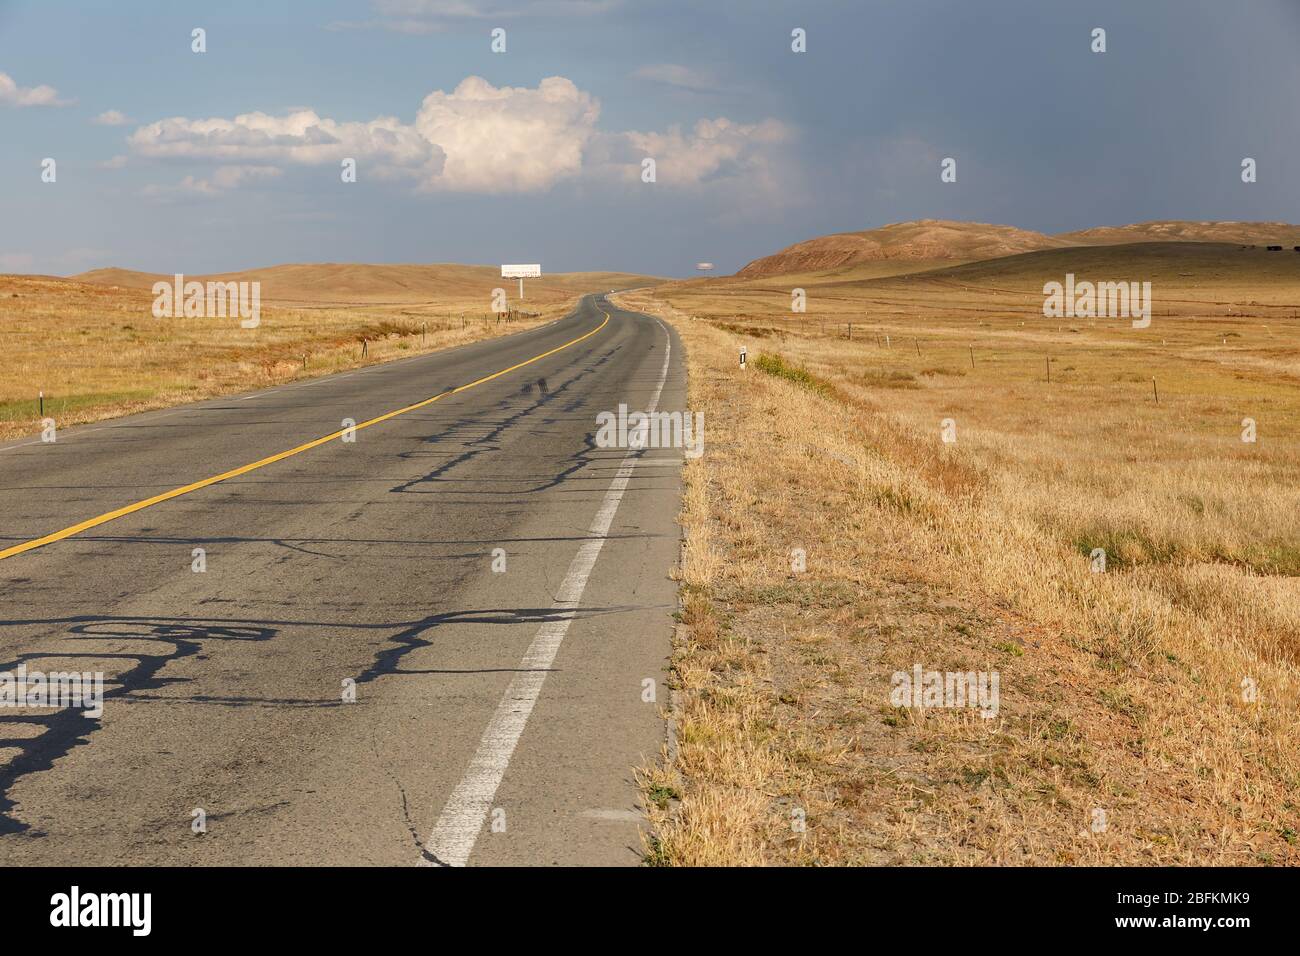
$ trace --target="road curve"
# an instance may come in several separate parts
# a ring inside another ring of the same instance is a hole
[[[662,747],[665,671],[676,596],[668,574],[677,559],[680,450],[597,448],[596,415],[616,408],[682,410],[685,400],[684,356],[674,333],[660,322],[589,295],[563,320],[516,335],[272,389],[60,431],[54,444],[27,439],[0,447],[0,672],[103,671],[104,712],[0,706],[0,865],[79,864],[537,865],[638,863],[641,820],[630,768]]]

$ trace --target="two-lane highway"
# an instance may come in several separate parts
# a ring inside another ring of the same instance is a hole
[[[682,410],[685,388],[681,346],[665,325],[590,296],[564,320],[529,332],[330,377],[60,432],[54,444],[23,440],[0,449],[0,672],[103,671],[106,681],[102,718],[71,709],[0,708],[0,864],[170,863],[449,864],[637,863],[640,846],[632,766],[657,754],[665,737],[660,712],[676,591],[668,575],[677,559],[680,449],[597,448],[596,415],[616,408]]]

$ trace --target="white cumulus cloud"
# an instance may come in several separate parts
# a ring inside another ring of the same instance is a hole
[[[179,116],[139,126],[127,139],[135,155],[172,162],[214,164],[239,172],[218,173],[208,178],[190,176],[180,186],[193,194],[233,188],[255,177],[254,169],[271,166],[336,164],[343,158],[356,158],[364,176],[408,180],[420,190],[471,193],[524,193],[544,191],[561,182],[589,175],[601,180],[637,181],[643,156],[656,158],[659,183],[676,188],[714,187],[724,180],[740,189],[773,190],[779,172],[770,154],[788,139],[788,129],[773,119],[746,125],[723,117],[701,120],[687,131],[675,126],[660,132],[603,132],[596,127],[601,113],[600,101],[565,77],[546,77],[535,87],[495,86],[479,76],[469,76],[450,91],[436,90],[425,97],[410,125],[390,116],[363,122],[333,120],[307,108],[294,108],[279,117],[256,111],[229,118],[191,119]]]
[[[315,111],[303,109],[279,117],[257,112],[239,115],[231,119],[216,118],[193,120],[182,117],[169,118],[136,128],[127,141],[139,155],[158,158],[179,158],[257,163],[286,162],[313,165],[348,158],[375,158],[398,165],[420,165],[439,161],[438,150],[411,127],[390,116],[366,122],[339,122],[319,116]]]
[[[18,107],[45,106],[67,106],[71,102],[60,99],[56,89],[45,84],[33,87],[21,87],[6,73],[0,72],[0,105],[8,105]]]
[[[94,118],[93,122],[98,125],[113,126],[117,126],[126,125],[129,121],[128,117],[120,111],[114,109],[110,109],[101,113]]]
[[[722,117],[714,119],[700,119],[689,132],[675,125],[662,132],[628,132],[622,135],[642,156],[655,158],[658,182],[692,186],[719,180],[740,180],[765,189],[774,185],[774,170],[768,149],[789,139],[789,130],[777,120],[766,120],[756,124],[741,124]]]
[[[414,125],[428,141],[439,145],[447,156],[442,176],[425,185],[459,191],[486,192],[524,192],[545,189],[560,179],[576,175],[582,168],[584,150],[594,134],[600,108],[598,101],[564,77],[544,78],[536,89],[521,87],[495,87],[480,77],[468,77],[450,93],[435,91],[425,98]]]

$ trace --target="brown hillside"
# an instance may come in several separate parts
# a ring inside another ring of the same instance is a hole
[[[501,279],[499,267],[450,264],[288,264],[231,273],[185,276],[196,281],[261,281],[264,301],[319,303],[405,304],[455,296],[482,296],[493,287],[505,287],[512,302],[517,294],[517,281]],[[594,272],[590,273],[561,273],[526,281],[525,297],[531,292],[549,299],[548,293],[573,293],[644,284],[652,279],[627,274]],[[171,281],[171,276],[104,267],[72,277],[74,281],[132,289],[150,289],[156,281]]]
[[[1279,222],[1191,221],[1156,221],[1120,226],[1106,226],[1052,235],[1007,226],[939,220],[923,220],[889,225],[869,231],[833,234],[796,243],[772,255],[752,261],[735,274],[739,278],[759,278],[777,275],[822,272],[865,263],[891,261],[906,265],[898,271],[920,271],[945,261],[970,262],[1059,248],[1156,242],[1201,242],[1264,246],[1278,243],[1290,249],[1300,243],[1300,226]]]
[[[937,220],[921,220],[888,225],[874,230],[836,234],[810,239],[749,263],[736,274],[740,278],[754,278],[772,275],[830,270],[847,265],[880,260],[978,260],[1064,246],[1069,243],[1047,235],[1010,226]]]
[[[1300,244],[1300,226],[1279,222],[1193,221],[1152,221],[1123,226],[1106,226],[1059,234],[1055,237],[1074,245],[1115,244],[1143,242],[1214,242],[1262,245],[1281,244],[1291,247]]]

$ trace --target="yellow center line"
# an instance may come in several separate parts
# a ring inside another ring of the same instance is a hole
[[[357,424],[351,429],[345,428],[279,453],[216,475],[162,493],[86,520],[53,533],[0,550],[0,560],[62,540],[119,518],[158,504],[256,470],[320,446],[338,438],[350,430],[358,431],[432,404],[446,397],[471,389],[557,353],[597,334],[610,322],[610,314],[601,309],[604,319],[596,328],[555,348],[461,386]]]

